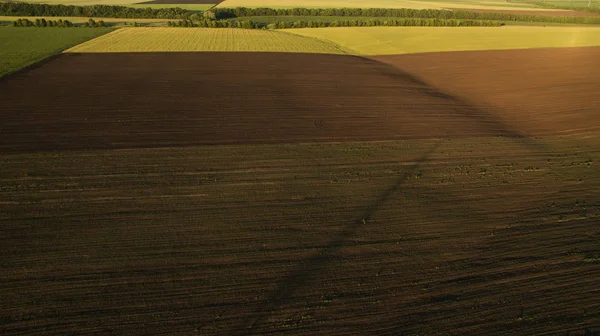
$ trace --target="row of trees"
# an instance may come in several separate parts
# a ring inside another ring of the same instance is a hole
[[[494,12],[480,12],[425,9],[393,9],[375,8],[368,9],[356,8],[334,8],[312,9],[305,8],[283,9],[261,8],[251,8],[239,7],[237,8],[217,8],[212,11],[217,19],[224,19],[240,17],[263,16],[329,16],[352,17],[383,17],[406,18],[439,19],[478,20],[517,21],[537,22],[560,23],[587,24],[600,24],[600,17],[551,16],[522,14],[514,14]]]
[[[96,21],[90,18],[83,26],[86,27],[90,27],[94,28],[101,27],[108,27],[108,25],[102,20]]]
[[[188,20],[174,21],[168,21],[168,26],[173,27],[192,27],[215,28],[233,28],[256,29],[260,29],[267,26],[264,24],[258,23],[248,20],[230,20],[221,20],[201,19],[197,21]]]
[[[134,8],[122,6],[97,5],[89,6],[57,5],[39,4],[20,2],[0,2],[0,15],[11,16],[49,16],[53,17],[58,16],[91,17],[131,18],[153,18],[180,19],[189,17],[190,12],[180,8],[163,8],[159,9],[145,8]]]
[[[72,27],[75,25],[71,21],[59,19],[60,20],[54,20],[36,19],[35,22],[22,18],[12,22],[14,27]]]
[[[62,19],[56,20],[47,20],[43,18],[34,20],[35,22],[24,18],[13,21],[13,26],[16,27],[76,27],[71,21]],[[97,28],[100,27],[109,27],[103,20],[96,21],[92,19],[90,19],[82,25],[80,26],[85,27]]]
[[[205,19],[200,21],[184,20],[175,22],[169,21],[168,25],[172,27],[196,27],[219,28],[233,28],[260,29],[264,28],[273,29],[302,28],[335,27],[385,26],[419,26],[442,27],[446,26],[450,27],[469,26],[486,26],[488,27],[504,25],[498,21],[482,20],[428,19],[408,18],[406,19],[378,20],[379,19],[359,20],[337,20],[332,22],[316,21],[304,21],[300,20],[295,22],[280,21],[276,21],[267,25],[248,20],[244,21],[212,20]]]
[[[267,28],[272,29],[301,28],[326,27],[350,27],[373,26],[418,26],[441,27],[477,26],[485,26],[490,27],[504,25],[498,21],[482,20],[429,19],[407,18],[403,19],[380,20],[376,19],[362,20],[338,20],[330,22],[314,21],[301,21],[291,22],[277,21],[267,26]]]

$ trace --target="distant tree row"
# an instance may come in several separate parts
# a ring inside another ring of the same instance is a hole
[[[86,27],[96,28],[99,27],[108,27],[108,25],[102,20],[96,21],[90,18],[83,26]]]
[[[326,27],[346,27],[377,26],[418,26],[441,27],[477,26],[483,26],[490,27],[504,25],[498,21],[482,20],[428,19],[410,18],[402,19],[380,20],[376,19],[362,20],[338,20],[330,22],[314,21],[299,21],[293,22],[277,21],[268,25],[267,28],[272,29],[301,28]]]
[[[54,20],[36,19],[35,22],[22,18],[12,22],[14,27],[75,27],[71,21],[59,19],[60,20]]]
[[[419,26],[442,27],[446,26],[450,27],[469,26],[483,26],[490,27],[504,25],[498,21],[482,20],[429,19],[409,18],[405,19],[379,20],[377,19],[361,20],[337,20],[332,22],[316,21],[298,21],[294,22],[276,21],[267,25],[263,23],[257,23],[249,20],[243,21],[213,20],[209,20],[205,19],[200,21],[184,20],[174,22],[169,21],[167,26],[176,27],[195,27],[218,28],[234,28],[257,29],[267,28],[272,29],[305,28],[332,27],[350,27],[373,26]]]
[[[177,19],[187,18],[191,13],[181,8],[163,8],[159,9],[145,8],[134,8],[122,6],[97,5],[89,6],[57,5],[39,4],[19,2],[0,2],[0,15],[11,16],[48,16],[52,17],[59,16],[88,17],[134,18],[154,18]]]
[[[427,9],[417,9],[395,8],[388,9],[382,8],[372,8],[368,9],[358,8],[327,8],[315,9],[303,8],[283,9],[261,8],[251,8],[239,7],[237,8],[218,8],[208,11],[214,14],[217,19],[227,19],[229,18],[259,16],[325,16],[358,17],[386,17],[409,18],[434,19],[478,20],[518,21],[537,22],[560,23],[589,24],[600,24],[600,17],[553,16],[520,14],[514,14],[494,12],[480,12]]]
[[[172,21],[168,21],[168,26],[173,27],[192,27],[215,28],[234,28],[255,29],[259,29],[265,27],[265,24],[256,23],[252,21],[248,20],[233,21],[225,20],[219,20],[201,19],[197,21],[188,20]]]

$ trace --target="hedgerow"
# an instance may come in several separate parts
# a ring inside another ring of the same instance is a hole
[[[558,23],[589,24],[600,24],[600,17],[596,17],[590,16],[586,17],[566,16],[553,16],[491,12],[456,11],[431,9],[375,8],[366,9],[360,8],[302,8],[284,9],[262,8],[251,8],[240,7],[236,8],[219,8],[209,10],[214,13],[217,19],[225,19],[258,16],[317,16],[376,17],[416,18],[427,19],[441,19],[474,20],[513,21],[539,22]]]
[[[273,29],[304,28],[333,27],[390,26],[417,26],[440,27],[479,26],[491,27],[504,25],[498,21],[481,20],[429,19],[410,18],[406,19],[402,19],[380,20],[376,19],[362,20],[337,20],[332,22],[314,21],[304,21],[300,20],[295,22],[276,21],[267,25],[248,20],[240,21],[218,20],[208,20],[206,19],[197,21],[187,20],[176,21],[176,22],[169,21],[167,26],[176,27],[195,27],[218,28],[233,28],[260,29],[264,28]]]
[[[62,27],[60,28],[75,27],[71,21],[59,19],[59,20],[36,19],[35,22],[24,18],[15,21],[11,24],[15,27]]]
[[[134,8],[122,6],[102,5],[84,6],[39,4],[19,2],[0,2],[0,15],[9,16],[36,16],[57,17],[61,16],[82,17],[132,18],[155,18],[176,19],[187,18],[191,13],[181,8],[163,8],[159,9],[145,8]]]

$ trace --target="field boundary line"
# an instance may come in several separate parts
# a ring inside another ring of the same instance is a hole
[[[343,53],[341,54],[343,55],[361,56],[363,55],[354,50],[349,48],[343,47],[340,45],[331,40],[312,36],[308,36],[285,31],[284,29],[276,29],[278,30],[274,30],[274,32],[282,33],[296,36],[300,36],[306,38],[315,40],[326,43],[331,45]]]
[[[114,30],[96,37],[83,42],[76,45],[72,46],[67,49],[65,49],[58,53],[59,54],[72,53],[81,53],[77,51],[72,51],[72,49],[76,48],[91,41],[95,40],[99,38],[114,34],[115,34],[121,30],[126,29],[130,29],[128,28],[115,28]]]

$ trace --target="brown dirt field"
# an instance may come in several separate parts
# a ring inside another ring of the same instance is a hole
[[[374,59],[393,65],[401,70],[409,73],[438,89],[448,93],[491,113],[510,128],[518,129],[522,133],[531,136],[594,132],[600,129],[599,109],[600,101],[600,46],[586,48],[572,48],[436,53],[374,57]]]
[[[148,1],[139,3],[136,4],[214,4],[216,5],[220,3],[225,0],[156,0],[152,1]]]
[[[530,15],[556,16],[571,16],[575,17],[590,16],[599,16],[599,14],[587,12],[575,11],[547,11],[541,10],[537,11],[519,10],[513,10],[509,9],[505,10],[497,10],[477,9],[455,8],[448,8],[446,9],[457,11],[464,11],[477,12],[484,13],[482,12],[493,13],[505,13],[509,14]]]
[[[7,152],[41,150],[178,146],[205,144],[301,142],[400,139],[502,135],[514,136],[519,135],[491,119],[487,115],[419,82],[394,68],[365,58],[333,55],[258,53],[119,53],[113,54],[64,54],[49,62],[0,82],[0,131],[0,151]]]
[[[525,120],[510,118],[511,109],[472,107],[390,66],[355,57],[275,54],[247,55],[127,54],[61,57],[0,81],[1,143],[0,162],[0,335],[174,335],[598,335],[600,331],[600,203],[600,132],[594,127],[532,138],[496,136],[522,134],[518,126],[536,134]],[[563,65],[562,70],[523,71],[521,63],[500,67],[510,85],[532,86],[528,93],[539,104],[534,86],[553,103],[532,111],[549,118],[565,112],[559,99],[574,99],[573,84],[586,94],[596,86],[593,68],[584,81],[585,57],[575,57],[584,67]],[[468,65],[445,73],[442,59],[432,58],[442,84],[450,87],[447,75],[459,73],[457,93],[486,91],[486,84],[514,103],[528,104],[521,94],[493,81],[464,82],[464,73],[478,74],[482,63],[497,65],[492,58],[463,58]],[[361,115],[398,123],[365,140],[383,139],[387,141],[354,141],[366,136],[357,125],[375,130]],[[529,77],[571,71],[574,80],[549,84]],[[406,69],[435,78],[433,70],[416,61]],[[318,127],[317,112],[334,120],[337,128]],[[405,140],[393,140],[390,129],[400,130]],[[508,52],[509,60],[533,63]],[[194,146],[210,140],[226,145]],[[290,119],[298,131],[284,124]],[[426,131],[423,120],[433,124]],[[260,110],[261,103],[273,110]]]
[[[0,335],[108,334],[295,335],[418,335],[479,334],[526,335],[554,333],[581,335],[600,325],[599,279],[600,275],[599,225],[600,153],[581,153],[579,147],[548,140],[549,151],[533,151],[512,138],[467,138],[448,141],[422,140],[387,142],[214,146],[15,154],[1,156],[0,272]]]

